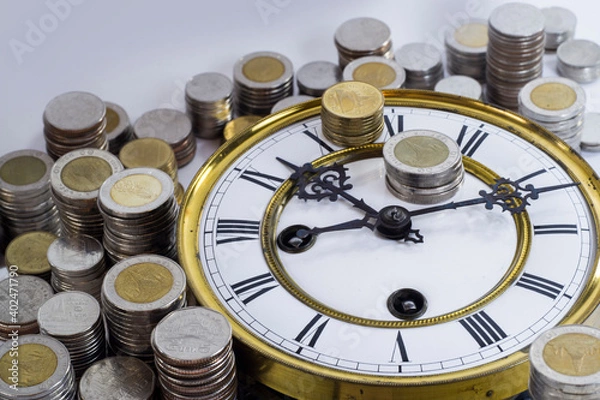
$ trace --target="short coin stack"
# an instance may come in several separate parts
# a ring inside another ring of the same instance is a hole
[[[45,140],[47,153],[55,159],[75,149],[88,148],[95,148],[107,150],[109,145],[105,132],[107,122],[106,117],[106,107],[104,102],[99,98],[91,93],[75,91],[62,94],[52,99],[47,105],[43,115]]]
[[[107,272],[102,289],[102,305],[108,331],[110,348],[118,355],[136,356],[149,364],[153,361],[153,352],[150,344],[151,332],[158,322],[170,312],[182,308],[186,302],[186,280],[184,271],[177,263],[165,257],[154,255],[144,255],[131,257],[116,264]]]
[[[133,138],[133,132],[128,115],[124,109],[117,104],[110,102],[105,102],[106,110],[106,117],[107,121],[106,132],[107,139],[109,143],[109,151],[114,154],[118,154],[123,145]]]
[[[468,76],[460,75],[453,75],[440,80],[433,89],[438,92],[453,94],[481,101],[483,93],[482,86],[477,80]]]
[[[586,101],[585,92],[581,86],[570,79],[558,77],[542,77],[532,81],[523,87],[519,94],[519,113],[548,129],[575,149],[579,149],[583,127],[583,119]]]
[[[232,329],[226,318],[217,312],[203,307],[189,307],[169,314],[157,325],[152,335],[152,344],[155,354],[155,363],[158,374],[158,381],[164,398],[173,399],[209,398],[220,399],[236,399],[237,377],[235,365],[235,358],[232,348]]]
[[[226,141],[230,140],[239,135],[257,122],[262,118],[261,116],[251,115],[245,115],[233,119],[227,123],[224,129],[224,138]]]
[[[314,99],[314,97],[305,95],[296,95],[294,96],[290,96],[282,99],[277,102],[272,108],[271,113],[277,112],[289,107]]]
[[[47,400],[76,400],[76,381],[68,350],[61,342],[51,337],[43,335],[25,335],[19,338],[18,349],[18,356],[14,356],[12,340],[0,346],[0,398],[7,400],[42,399]],[[16,360],[18,364],[18,391],[10,386],[11,367]]]
[[[544,28],[544,17],[541,11],[534,6],[523,3],[508,3],[495,8],[489,19],[489,40],[487,52],[487,68],[486,72],[487,98],[491,103],[502,106],[509,109],[516,110],[518,105],[518,93],[523,86],[532,80],[542,75],[545,37]]]
[[[391,193],[405,201],[418,204],[432,204],[442,202],[454,196],[461,186],[464,178],[464,169],[462,161],[462,155],[456,142],[451,138],[441,133],[428,130],[408,130],[395,135],[384,144],[383,155],[386,173],[386,184]]]
[[[290,60],[282,54],[271,52],[255,52],[244,56],[235,63],[233,73],[235,110],[238,115],[246,115],[251,114],[264,116],[269,114],[274,104],[280,100],[293,94],[293,66]]]
[[[449,30],[445,37],[445,43],[447,67],[448,71],[451,75],[463,75],[471,77],[481,82],[485,81],[486,57],[488,41],[488,28],[486,20],[472,19],[462,24],[453,30]]]
[[[343,69],[348,63],[357,58],[368,56],[381,56],[390,59],[394,59],[393,46],[391,36],[391,31],[387,24],[377,19],[366,17],[361,17],[348,20],[339,26],[335,32],[334,39],[334,43],[338,52],[339,67]]]
[[[342,71],[338,65],[328,61],[314,61],[304,65],[296,72],[296,80],[299,91],[302,94],[316,97],[320,97],[326,89],[342,80]]]
[[[231,120],[233,113],[233,106],[232,102],[233,94],[233,83],[228,77],[222,74],[210,72],[195,75],[185,86],[185,97],[187,113],[191,121],[193,131],[197,137],[207,139],[214,139],[222,136],[223,130],[226,123]]]
[[[406,44],[396,51],[395,58],[398,63],[406,72],[406,79],[404,85],[405,88],[418,89],[426,89],[431,90],[439,80],[443,78],[444,72],[441,52],[435,46],[425,43],[417,42]]]
[[[58,237],[52,233],[43,231],[33,231],[19,235],[9,243],[6,249],[5,257],[6,265],[9,266],[13,265],[18,267],[18,273],[21,275],[31,275],[39,277],[49,282],[51,274],[51,268],[47,258],[47,251],[52,242]]]
[[[5,154],[0,159],[0,214],[2,214],[2,223],[7,240],[11,240],[22,233],[38,230],[46,231],[58,234],[60,230],[60,220],[58,211],[51,196],[50,185],[50,175],[54,161],[45,153],[35,150],[20,150]]]
[[[600,45],[592,41],[581,39],[574,39],[565,42],[558,47],[557,52],[557,68],[560,75],[571,79],[580,83],[590,83],[596,81],[600,76]]]
[[[564,42],[573,38],[575,31],[577,19],[574,13],[566,8],[554,6],[540,9],[544,15],[545,25],[545,32],[546,36],[545,49],[550,51],[555,50]]]
[[[384,97],[380,90],[367,83],[352,81],[345,81],[337,84],[327,89],[322,98],[322,107],[321,112],[323,135],[336,145],[348,147],[374,142],[382,133],[384,124],[383,115]]]
[[[406,76],[404,69],[396,62],[380,56],[367,56],[352,61],[343,69],[343,79],[346,81],[353,80],[368,83],[376,87],[381,90],[386,89],[400,89],[404,83]]]
[[[95,362],[105,357],[105,337],[104,326],[98,301],[88,294],[81,292],[67,292],[56,294],[42,305],[38,311],[38,322],[41,334],[51,336],[63,343],[69,352],[76,377],[81,377],[87,368]]]
[[[157,254],[175,259],[177,255],[176,238],[176,225],[179,212],[179,206],[175,198],[173,180],[169,175],[155,168],[131,168],[113,175],[105,181],[99,191],[98,204],[104,220],[104,229],[103,244],[110,260],[114,263],[134,255],[145,254]]]
[[[51,284],[55,291],[59,292],[72,291],[79,291],[84,292],[92,296],[99,302],[103,278],[106,271],[106,264],[104,254],[104,249],[99,241],[89,236],[63,236],[52,242],[47,251],[47,258],[52,270]]]
[[[593,151],[600,151],[600,113],[596,112],[588,112],[584,114],[583,132],[582,130],[581,146],[582,150]]]

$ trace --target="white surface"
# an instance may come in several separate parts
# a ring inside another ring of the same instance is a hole
[[[338,61],[333,39],[336,28],[350,18],[369,16],[381,19],[391,27],[394,49],[413,41],[426,41],[442,49],[444,32],[469,16],[487,19],[492,9],[507,1],[494,0],[404,1],[313,0],[177,1],[52,0],[20,1],[0,0],[2,7],[0,14],[0,75],[3,81],[0,91],[0,154],[24,148],[45,149],[42,131],[42,114],[48,101],[59,94],[73,90],[88,91],[124,107],[133,122],[145,111],[160,107],[185,108],[183,93],[185,82],[197,73],[215,71],[231,76],[234,63],[240,57],[251,52],[266,50],[280,52],[291,59],[296,70],[306,63],[317,60]],[[583,0],[529,1],[538,7],[561,6],[571,9],[578,17],[576,37],[600,42],[597,18],[600,4]],[[200,140],[197,157],[191,164],[180,170],[180,180],[187,186],[201,164],[217,147],[217,142]],[[583,85],[588,95],[588,111],[600,111],[600,83]],[[546,56],[545,76],[555,76],[555,56]],[[584,156],[596,169],[600,169],[600,154],[584,152]]]

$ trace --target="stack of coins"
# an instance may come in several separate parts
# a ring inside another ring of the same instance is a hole
[[[580,39],[574,39],[565,42],[558,47],[557,52],[557,69],[559,74],[580,83],[590,83],[596,81],[600,76],[600,46],[596,43],[588,40]]]
[[[153,399],[156,378],[154,372],[147,364],[133,357],[120,356],[106,358],[95,363],[84,373],[79,382],[78,400],[123,400],[124,396],[128,400],[149,400]]]
[[[158,374],[158,381],[164,398],[174,399],[203,398],[236,399],[237,377],[235,365],[235,358],[232,348],[232,329],[226,318],[215,311],[201,307],[189,307],[171,313],[158,324],[152,334],[152,344],[155,354],[155,363]],[[203,349],[203,352],[191,351],[187,349]]]
[[[102,305],[108,333],[110,348],[117,354],[137,357],[148,363],[153,362],[153,351],[150,344],[151,332],[159,321],[169,313],[185,306],[186,298],[186,280],[184,271],[178,264],[167,258],[154,255],[142,255],[123,260],[112,267],[106,275],[102,288]]]
[[[232,119],[233,109],[232,101],[233,93],[233,82],[226,76],[219,73],[210,72],[196,75],[185,85],[185,97],[187,113],[192,123],[192,129],[197,137],[207,139],[214,139],[222,136],[223,130],[226,123]]]
[[[589,112],[584,114],[584,118],[582,135],[581,142],[581,149],[589,151],[600,151],[600,113],[596,112]]]
[[[327,89],[342,80],[342,69],[337,65],[328,61],[314,61],[304,65],[296,72],[296,82],[300,93],[306,95],[317,97],[321,97],[325,91]]]
[[[405,201],[418,204],[433,204],[447,200],[456,194],[462,184],[464,177],[464,169],[460,149],[453,139],[441,133],[428,130],[408,130],[395,135],[385,143],[383,153],[386,175],[386,184],[391,193]]]
[[[100,239],[103,234],[103,220],[97,205],[98,191],[104,181],[110,176],[124,169],[118,158],[107,150],[91,149],[81,149],[72,151],[60,157],[55,163],[51,173],[50,180],[53,199],[59,211],[64,233],[70,235],[87,235]]]
[[[133,132],[128,115],[122,107],[114,103],[105,101],[107,126],[105,131],[109,145],[109,151],[114,154],[118,154],[123,145],[133,138]]]
[[[376,87],[381,90],[386,89],[398,89],[402,87],[406,78],[406,74],[403,68],[396,62],[380,56],[368,56],[356,59],[347,64],[343,71],[343,79],[346,81],[353,80],[368,83]]]
[[[381,56],[392,60],[394,56],[390,29],[387,24],[377,19],[366,17],[362,17],[349,20],[340,25],[335,32],[334,39],[334,43],[338,52],[339,67],[343,69],[348,63],[355,59],[366,56]]]
[[[73,150],[84,148],[95,148],[108,150],[108,142],[105,132],[107,122],[106,117],[106,107],[104,102],[96,96],[90,93],[77,91],[64,93],[52,99],[47,105],[43,113],[44,131],[47,153],[56,160],[61,156]]]
[[[440,80],[433,89],[438,92],[453,94],[481,101],[483,93],[482,86],[477,80],[468,76],[460,75],[453,75]]]
[[[550,399],[573,400],[600,399],[600,330],[591,326],[577,325],[566,325],[553,328],[545,332],[534,341],[529,352],[530,364],[530,370],[529,391],[532,398],[536,400]]]
[[[573,38],[576,26],[577,19],[574,13],[566,8],[554,6],[540,9],[544,15],[545,25],[545,34],[546,36],[545,49],[552,51],[557,49],[560,44]]]
[[[32,231],[18,236],[9,243],[6,249],[5,257],[6,265],[10,266],[13,265],[17,267],[19,275],[33,275],[43,279],[48,282],[50,281],[51,269],[47,256],[48,248],[58,237],[52,233],[43,231]]]
[[[51,266],[51,284],[55,291],[59,292],[72,291],[80,291],[92,295],[96,300],[100,300],[101,289],[103,278],[106,271],[106,264],[104,254],[104,249],[99,241],[89,236],[63,236],[52,242],[47,251],[47,258]]]
[[[581,140],[583,125],[583,118],[586,100],[585,92],[581,86],[570,79],[558,77],[544,77],[535,79],[523,87],[519,94],[519,113],[545,127],[574,148],[578,150]]]
[[[113,263],[134,255],[145,254],[157,254],[166,256],[174,259],[177,255],[176,240],[176,224],[179,212],[179,206],[175,198],[173,181],[166,173],[154,168],[131,168],[113,175],[105,181],[99,191],[98,204],[104,219],[104,229],[103,244],[108,256]]]
[[[175,196],[180,205],[184,194],[184,189],[178,179],[178,167],[175,155],[173,149],[164,140],[155,138],[143,138],[141,139],[135,139],[125,145],[121,150],[119,154],[119,158],[125,168],[131,168],[148,167],[158,169],[166,173],[172,178],[175,190]]]
[[[196,146],[196,140],[192,130],[192,123],[186,114],[177,110],[171,109],[156,109],[147,112],[138,118],[133,127],[135,138],[147,138],[149,137],[162,139],[172,147],[179,167],[185,166],[195,158]]]
[[[235,110],[238,115],[246,115],[251,114],[264,116],[269,114],[274,104],[280,100],[293,94],[293,66],[290,60],[282,54],[271,52],[255,52],[244,56],[235,63],[233,72],[234,84],[234,94]]]
[[[275,113],[289,107],[314,99],[314,97],[305,95],[296,95],[294,96],[290,96],[282,99],[277,102],[272,108],[271,113]]]
[[[485,81],[486,57],[488,41],[488,28],[486,20],[472,19],[462,24],[455,29],[448,31],[445,37],[445,43],[447,67],[449,74],[454,75],[463,75],[471,77],[481,82]]]
[[[105,357],[105,338],[104,327],[99,302],[88,294],[81,292],[67,292],[57,294],[44,303],[38,310],[38,322],[41,334],[51,336],[63,343],[69,352],[76,378],[81,377],[87,368],[97,361]]]
[[[403,46],[396,52],[395,58],[398,63],[406,71],[406,79],[404,85],[405,88],[418,89],[426,89],[431,90],[439,80],[443,78],[444,72],[441,53],[435,46],[425,43],[416,42],[418,43],[410,43]]]
[[[523,3],[507,3],[496,8],[490,16],[489,20],[486,79],[487,85],[487,97],[490,102],[513,110],[517,110],[519,90],[526,84],[542,75],[545,37],[544,28],[544,16],[540,10],[534,6]]]
[[[383,115],[384,97],[380,90],[367,83],[352,81],[345,81],[337,84],[327,89],[322,98],[322,106],[321,110],[322,128],[324,136],[336,145],[348,147],[370,143],[378,139],[383,131],[384,120]]]
[[[76,381],[68,350],[61,342],[51,337],[43,335],[27,335],[19,337],[17,344],[9,341],[0,346],[0,398],[7,400],[39,399],[50,400],[73,400],[77,399],[76,390]],[[18,362],[18,379],[16,383],[17,391],[13,385],[11,367]],[[14,346],[18,347],[18,351],[14,351]]]
[[[227,141],[239,135],[257,122],[262,118],[261,116],[251,115],[244,115],[231,120],[226,125],[224,129],[224,139]]]
[[[60,216],[51,196],[50,187],[50,175],[53,164],[53,160],[45,153],[35,150],[20,150],[6,154],[0,158],[0,212],[5,236],[9,241],[20,234],[31,231],[41,230],[60,234]]]
[[[11,334],[17,331],[19,335],[34,334],[39,332],[39,327],[37,321],[37,316],[38,310],[54,293],[50,285],[42,279],[31,275],[26,275],[15,277],[9,275],[10,278],[0,281],[0,340],[10,340]],[[18,302],[14,301],[14,297],[15,291],[18,291]]]

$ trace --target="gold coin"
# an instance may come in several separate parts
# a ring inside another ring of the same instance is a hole
[[[6,249],[5,257],[7,266],[17,265],[19,273],[37,275],[49,272],[51,268],[47,258],[47,252],[49,247],[58,237],[52,233],[41,231],[35,231],[22,234],[18,236],[10,242]]]
[[[112,175],[112,169],[109,163],[98,157],[90,156],[87,156],[74,159],[66,164],[61,171],[61,180],[68,188],[77,192],[89,192],[98,190],[106,179]]]
[[[531,101],[537,106],[543,109],[550,110],[560,110],[565,109],[573,105],[577,98],[576,92],[570,87],[562,83],[551,82],[542,84],[533,89],[530,95]]]
[[[225,140],[229,140],[245,131],[247,128],[253,125],[262,118],[261,116],[251,115],[246,115],[234,119],[230,121],[225,125],[224,130],[224,136]]]
[[[162,184],[158,179],[150,175],[142,174],[132,174],[121,179],[114,184],[110,191],[111,198],[118,204],[127,207],[139,207],[150,203],[158,198],[162,191]]]
[[[6,352],[0,359],[0,378],[10,386],[14,383],[8,379],[12,376],[9,369],[13,364],[13,360],[18,360],[19,374],[18,386],[23,388],[38,385],[48,380],[54,373],[58,365],[58,359],[54,351],[45,345],[33,343],[23,344],[18,347],[18,356],[12,357],[10,351]]]
[[[120,122],[120,118],[118,114],[118,113],[111,108],[107,106],[106,109],[106,127],[105,131],[107,135],[108,134],[114,131],[119,124]]]
[[[322,107],[335,116],[341,118],[357,119],[371,117],[376,113],[383,109],[384,99],[382,92],[374,86],[367,83],[355,81],[344,81],[336,84],[327,89],[324,93],[322,99]]]
[[[392,83],[396,79],[397,75],[393,68],[385,64],[376,62],[370,62],[361,65],[356,68],[352,76],[354,80],[370,84],[380,89],[385,87]]]
[[[128,301],[136,303],[150,303],[160,299],[166,295],[173,287],[174,279],[170,271],[165,267],[161,265],[153,263],[139,263],[131,266],[121,271],[115,280],[114,286],[116,291],[119,296]]]
[[[119,154],[119,158],[125,168],[150,167],[160,169],[170,175],[177,167],[175,155],[172,147],[165,141],[161,139],[148,137],[150,138],[142,138],[133,140],[124,145]]]
[[[181,207],[185,193],[185,190],[183,186],[180,182],[177,182],[175,185],[174,194],[177,202]]]
[[[455,40],[459,43],[465,46],[475,48],[483,47],[488,45],[488,29],[487,25],[479,23],[471,23],[460,26],[455,32],[454,35]]]
[[[545,346],[543,350],[543,358],[547,365],[552,369],[562,374],[570,376],[588,376],[600,372],[600,340],[590,335],[579,333],[568,333],[559,336],[549,341]]]
[[[8,160],[0,169],[0,178],[9,184],[17,186],[29,185],[38,181],[43,177],[47,170],[45,163],[37,157],[29,156],[21,156]]]
[[[273,57],[267,56],[260,56],[247,61],[242,68],[242,72],[246,78],[253,81],[262,83],[274,81],[281,77],[285,71],[285,66],[281,61]]]
[[[447,145],[438,139],[432,137],[418,136],[413,136],[402,140],[394,147],[394,154],[399,161],[407,165],[418,168],[429,168],[440,164],[448,158],[450,151]]]

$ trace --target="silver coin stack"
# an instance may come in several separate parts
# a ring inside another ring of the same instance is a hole
[[[106,117],[106,107],[104,102],[96,96],[86,92],[75,91],[62,94],[50,100],[44,111],[43,118],[47,153],[55,160],[61,156],[73,150],[83,148],[95,148],[107,150],[109,145],[105,132],[107,122]]]
[[[290,96],[280,100],[272,107],[271,113],[275,113],[289,107],[314,99],[314,96],[300,95],[296,95],[294,96]]]
[[[367,56],[354,60],[347,64],[343,71],[343,81],[354,80],[371,84],[381,90],[390,89],[397,89],[401,88],[405,81],[406,77],[406,73],[398,62],[379,56]]]
[[[342,69],[337,65],[328,61],[314,61],[304,65],[296,72],[296,81],[300,94],[316,97],[322,96],[325,90],[342,80]]]
[[[595,400],[600,399],[600,365],[599,361],[600,347],[600,329],[589,326],[579,325],[564,325],[549,330],[541,334],[532,344],[529,352],[530,366],[529,393],[534,400],[556,399],[565,400]]]
[[[435,86],[434,91],[457,95],[481,101],[483,93],[482,85],[475,79],[468,76],[460,75],[453,75],[440,80]]]
[[[581,142],[581,149],[589,151],[600,151],[600,113],[596,112],[586,112],[584,116],[583,128]]]
[[[366,56],[381,56],[390,59],[394,59],[393,46],[391,36],[391,31],[388,25],[378,19],[366,17],[362,17],[347,20],[336,29],[334,36],[334,43],[337,49],[339,65],[342,70],[347,64],[355,59]]]
[[[518,93],[525,84],[541,76],[543,68],[543,61],[545,37],[543,13],[537,7],[524,3],[508,3],[495,8],[490,16],[489,21],[486,77],[487,87],[487,100],[494,104],[502,106],[509,109],[516,110],[518,106]]]
[[[480,82],[484,82],[486,77],[486,57],[488,41],[488,25],[486,20],[476,19],[472,19],[460,25],[453,30],[447,31],[445,38],[446,60],[447,68],[450,75],[464,75],[475,79]]]
[[[9,340],[11,333],[15,330],[19,331],[19,335],[34,334],[39,332],[39,326],[37,320],[37,314],[39,309],[46,301],[52,297],[54,293],[50,284],[41,278],[30,275],[23,275],[16,278],[8,278],[0,281],[0,340]],[[14,289],[18,287],[18,313],[15,313],[14,306],[11,309],[11,300],[14,296]]]
[[[192,124],[192,129],[197,137],[205,139],[214,139],[222,136],[225,124],[232,119],[233,111],[233,106],[232,102],[233,94],[233,83],[228,77],[219,73],[209,72],[195,75],[185,86],[185,92],[186,110]]]
[[[152,344],[155,354],[155,364],[158,374],[158,381],[164,398],[173,399],[207,398],[222,399],[235,399],[237,390],[237,376],[235,364],[235,358],[232,348],[232,329],[226,318],[218,312],[202,307],[188,307],[171,313],[159,322],[152,334]],[[206,350],[201,353],[185,351],[190,348],[201,348]]]
[[[545,127],[575,149],[579,149],[583,128],[583,118],[585,110],[586,98],[584,89],[578,84],[570,79],[558,77],[542,77],[534,80],[525,85],[520,91],[518,99],[518,109],[519,113]]]
[[[104,229],[103,244],[109,259],[114,263],[132,256],[143,254],[159,254],[173,259],[177,258],[176,234],[177,220],[179,213],[179,206],[175,197],[173,180],[164,172],[154,168],[131,168],[113,175],[106,180],[100,189],[98,199],[98,205],[104,220]]]
[[[76,400],[76,381],[68,350],[61,342],[51,337],[43,335],[25,335],[18,338],[18,358],[12,355],[14,353],[12,340],[7,342],[0,346],[0,364],[8,366],[18,359],[19,373],[18,390],[15,390],[9,380],[0,379],[0,397],[4,400],[24,400],[28,399],[61,400]],[[1,375],[8,374],[6,369]]]
[[[441,52],[435,46],[425,43],[416,42],[407,44],[398,49],[395,54],[395,58],[398,63],[406,71],[406,79],[404,85],[405,88],[416,89],[426,89],[431,90],[439,80],[443,78],[444,72]]]
[[[57,209],[51,196],[50,187],[50,174],[54,162],[47,154],[36,150],[18,150],[6,154],[0,157],[0,211],[5,238],[9,241],[23,233],[40,230],[60,234],[60,220]]]
[[[102,238],[103,232],[103,220],[97,205],[98,190],[104,181],[110,176],[124,169],[118,157],[105,150],[87,148],[75,150],[61,156],[55,163],[50,176],[51,193],[60,215],[63,233],[70,235],[88,235],[98,239]]]
[[[128,258],[114,265],[106,274],[102,288],[102,306],[108,332],[110,348],[118,355],[134,356],[148,363],[153,363],[153,351],[150,343],[152,331],[158,322],[170,312],[184,307],[186,302],[186,278],[183,269],[175,262],[165,257],[154,255],[143,255]]]
[[[428,130],[408,130],[395,135],[384,144],[383,155],[386,174],[386,184],[391,193],[405,201],[418,204],[433,204],[447,200],[456,194],[462,184],[464,177],[464,169],[460,149],[453,139],[441,133]]]
[[[557,70],[560,75],[571,79],[579,83],[590,83],[596,81],[600,76],[600,45],[589,40],[579,39],[572,39],[561,44],[557,50]]]
[[[274,104],[280,100],[293,94],[293,78],[294,74],[292,62],[284,55],[274,52],[254,52],[244,56],[235,63],[233,71],[235,112],[239,115],[257,115],[264,116],[269,114]]]
[[[575,31],[577,19],[574,13],[566,8],[553,6],[540,9],[544,15],[545,25],[545,32],[546,36],[545,49],[551,51],[556,50],[560,44],[573,38]]]
[[[51,266],[51,284],[56,292],[82,291],[92,296],[100,302],[100,297],[103,278],[106,271],[106,264],[102,244],[97,240],[89,236],[63,236],[52,242],[48,249],[47,255],[48,261]]]
[[[133,132],[128,115],[122,107],[114,103],[105,101],[107,125],[105,131],[109,145],[109,151],[113,154],[118,154],[121,148],[129,141],[133,138]]]
[[[154,371],[146,364],[140,360],[133,357],[120,356],[118,357],[108,357],[93,364],[84,374],[79,381],[78,392],[78,400],[122,400],[125,398],[128,400],[149,400],[153,399],[154,391],[156,380]]]
[[[162,139],[172,147],[176,157],[178,166],[183,167],[192,161],[195,156],[196,150],[196,139],[192,130],[192,124],[188,116],[184,113],[180,111],[172,109],[155,109],[142,114],[135,122],[133,128],[135,138],[147,138],[149,137]]]
[[[105,357],[106,353],[105,335],[103,322],[99,302],[87,293],[75,292],[57,293],[38,309],[38,322],[41,334],[51,336],[63,343],[69,352],[76,378],[80,378],[88,367],[97,361]]]

